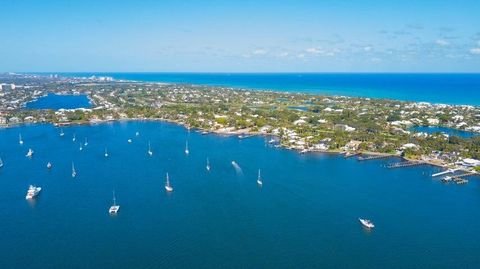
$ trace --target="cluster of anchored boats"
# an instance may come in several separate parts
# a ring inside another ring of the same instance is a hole
[[[34,199],[40,192],[43,188],[32,185],[30,185],[27,192],[26,197],[27,201],[28,200]],[[113,203],[110,207],[108,211],[112,215],[116,215],[120,208],[120,205],[117,205],[116,202],[115,192],[113,189]],[[376,226],[370,220],[366,219],[359,218],[360,223],[367,229],[372,229]],[[165,179],[165,189],[167,192],[171,192],[174,190],[170,182],[169,175],[167,171]],[[261,171],[259,168],[258,172],[257,183],[259,187],[263,186],[263,181],[261,175]],[[28,158],[33,158],[34,151],[30,148],[25,156]],[[147,153],[149,156],[153,156],[153,151],[152,151],[150,142],[149,140]],[[77,174],[75,168],[73,161],[72,163],[72,178],[75,178]],[[211,168],[208,156],[206,162],[206,170],[210,172]],[[190,152],[188,146],[188,141],[186,141],[185,146],[185,153],[187,156]],[[85,146],[89,145],[86,138],[85,142],[80,144],[79,150],[82,150],[84,145]],[[233,160],[231,163],[235,169],[240,169],[239,165]],[[20,133],[19,138],[19,144],[22,145],[24,144]],[[47,168],[50,169],[52,168],[52,163],[48,162],[47,164]],[[107,157],[109,156],[107,149],[105,148],[104,156]],[[63,137],[65,135],[62,129],[59,136]],[[3,167],[3,162],[0,158],[0,168]],[[74,142],[76,141],[76,137],[74,133],[72,140]],[[127,142],[132,144],[132,139],[128,139]],[[136,132],[135,135],[140,136],[139,132]]]

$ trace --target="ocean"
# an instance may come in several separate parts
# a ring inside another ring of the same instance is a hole
[[[269,146],[265,137],[238,138],[234,136],[204,135],[173,124],[150,121],[122,121],[101,124],[64,127],[65,136],[59,136],[60,129],[50,125],[37,124],[0,129],[0,157],[5,165],[0,170],[0,268],[117,268],[353,268],[357,269],[412,268],[476,268],[480,262],[480,209],[479,180],[472,178],[467,185],[444,184],[430,175],[440,168],[422,166],[400,169],[386,169],[385,164],[400,161],[395,158],[360,162],[334,154],[303,154]],[[25,196],[29,183],[42,187],[42,191],[34,202],[25,201]],[[114,189],[120,209],[117,216],[108,215]],[[358,221],[359,217],[371,219],[377,227],[370,231],[364,229]],[[165,175],[168,171],[174,190],[166,194],[164,187]],[[259,187],[256,182],[258,169],[262,170],[263,186]],[[30,147],[36,152],[31,160],[24,156]],[[71,178],[72,161],[77,171],[77,178]],[[188,156],[183,153],[187,139],[190,152]],[[149,140],[152,146],[153,156],[147,154]],[[205,170],[207,157],[211,165],[210,173]],[[86,137],[89,144],[78,150]],[[45,166],[50,161],[54,167],[49,171]],[[23,137],[24,145],[18,143],[19,134]],[[233,167],[231,161],[238,163],[239,169]],[[105,147],[110,155],[104,158]]]
[[[480,74],[436,74],[380,73],[376,74],[364,73],[230,73],[105,73],[57,73],[63,76],[110,76],[116,79],[122,79],[152,82],[189,83],[193,84],[219,86],[265,90],[270,90],[332,95],[341,95],[362,97],[395,99],[409,101],[423,101],[435,103],[475,105],[480,105]]]

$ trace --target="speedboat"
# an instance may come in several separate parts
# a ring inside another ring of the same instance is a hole
[[[113,190],[113,205],[109,208],[109,212],[112,216],[113,215],[117,214],[118,210],[119,210],[120,206],[116,204],[115,192]]]
[[[32,199],[36,197],[39,193],[41,191],[41,187],[37,187],[32,185],[30,185],[26,195],[26,199]]]
[[[375,225],[370,220],[366,219],[359,218],[360,223],[365,227],[369,229],[371,229],[375,227]]]

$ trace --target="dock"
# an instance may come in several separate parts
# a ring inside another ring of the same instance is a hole
[[[362,153],[359,152],[346,152],[344,156],[346,158],[347,158],[359,155]]]
[[[438,173],[432,174],[432,177],[435,177],[451,173],[453,173],[459,170],[460,169],[449,169]]]
[[[415,161],[408,161],[404,162],[399,162],[387,165],[387,168],[393,169],[394,168],[399,168],[415,166],[425,165],[426,164],[425,162]]]
[[[362,161],[373,160],[380,159],[389,158],[392,156],[388,155],[372,155],[374,156],[369,156],[365,157],[361,156],[358,158],[358,161]]]
[[[451,177],[453,182],[454,181],[457,184],[464,184],[468,183],[468,180],[463,178],[466,177],[471,176],[476,174],[478,173],[472,172],[468,172],[466,173],[454,176]]]

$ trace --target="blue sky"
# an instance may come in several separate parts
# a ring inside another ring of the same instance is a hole
[[[303,0],[291,1],[188,1],[148,1],[144,0],[128,1],[75,1],[45,1],[0,0],[1,13],[0,20],[0,71],[67,72],[81,71],[168,72],[413,72],[480,72],[480,0],[434,1],[402,1],[374,0],[352,1],[307,1]]]

